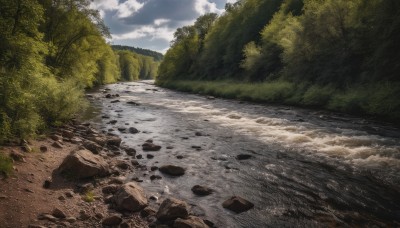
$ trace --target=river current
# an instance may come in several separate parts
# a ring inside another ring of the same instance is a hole
[[[400,227],[400,129],[387,125],[379,124],[368,120],[340,114],[284,106],[268,105],[221,99],[172,91],[154,86],[151,81],[141,81],[108,85],[92,93],[92,105],[98,108],[96,116],[92,121],[99,129],[121,136],[124,144],[137,150],[137,154],[142,154],[144,158],[138,159],[139,163],[148,167],[172,164],[186,168],[186,175],[179,177],[171,177],[161,174],[157,171],[135,171],[130,177],[138,177],[144,181],[139,184],[160,201],[169,195],[185,200],[191,205],[193,213],[214,222],[217,227],[352,227],[356,226],[369,227]],[[247,212],[236,214],[224,209],[221,203],[232,195],[238,195],[254,203],[255,207]],[[210,196],[200,197],[193,194],[190,189],[196,184],[208,186],[215,191]],[[150,138],[156,144],[163,147],[159,152],[143,152],[140,145]],[[137,134],[123,133],[116,129],[134,127],[141,132]],[[161,175],[163,179],[150,181],[149,176],[153,174]],[[236,159],[239,154],[251,155],[250,159],[244,160]],[[104,98],[107,93],[120,95],[111,99]],[[116,124],[109,124],[109,120],[117,120]],[[155,158],[147,159],[147,154],[152,154]],[[100,118],[106,114],[110,119]]]

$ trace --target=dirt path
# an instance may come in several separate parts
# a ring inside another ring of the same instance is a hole
[[[0,150],[0,153],[8,154],[14,151],[21,153],[25,156],[24,161],[14,162],[14,172],[10,177],[0,180],[0,228],[35,227],[101,227],[102,219],[116,212],[111,209],[104,202],[101,186],[107,183],[110,179],[100,179],[96,186],[92,191],[94,200],[93,202],[87,202],[84,200],[85,194],[77,192],[77,186],[85,182],[69,181],[62,177],[55,171],[69,153],[79,147],[69,142],[63,142],[63,148],[56,148],[52,146],[55,140],[49,139],[44,140],[31,142],[30,146],[34,151],[27,153],[22,151],[21,147],[5,147]],[[137,214],[123,215],[123,220],[126,227],[148,227],[147,223]],[[66,214],[66,219],[45,219],[41,218],[40,214],[51,214],[56,207]],[[52,181],[49,188],[44,188],[44,184],[47,179]],[[41,145],[47,147],[47,152],[40,152]]]

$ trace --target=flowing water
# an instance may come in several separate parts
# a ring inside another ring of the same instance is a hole
[[[131,176],[140,176],[144,181],[141,185],[150,193],[162,199],[170,195],[187,201],[195,214],[210,220],[220,227],[351,227],[355,226],[370,227],[400,227],[400,129],[387,125],[380,125],[367,120],[336,114],[282,106],[275,106],[220,99],[172,91],[156,87],[150,81],[112,84],[105,87],[107,91],[92,92],[94,105],[100,108],[101,112],[93,121],[103,130],[110,131],[122,137],[123,143],[136,149],[138,154],[142,154],[145,159],[138,159],[139,163],[149,167],[173,164],[186,168],[186,175],[179,177],[170,177],[152,171],[138,171]],[[254,203],[255,207],[247,212],[236,214],[224,209],[221,205],[223,201],[233,195],[238,195]],[[216,191],[212,194],[204,197],[195,196],[190,189],[196,184],[208,186]],[[141,145],[148,139],[153,139],[155,144],[163,146],[159,152],[142,152]],[[135,127],[141,132],[137,134],[122,133],[117,130],[118,127]],[[161,180],[150,181],[149,176],[154,173],[163,176]],[[252,155],[249,160],[239,160],[235,157],[240,154]],[[105,92],[121,96],[111,99],[104,98]],[[101,119],[100,115],[108,115],[111,119]],[[147,154],[155,155],[153,159],[146,159]],[[106,124],[111,120],[118,120],[116,124]],[[141,105],[128,104],[127,101],[133,101]],[[166,149],[169,145],[172,149]]]

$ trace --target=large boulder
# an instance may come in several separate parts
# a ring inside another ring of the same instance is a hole
[[[189,214],[189,211],[187,203],[185,202],[171,197],[164,200],[160,206],[158,211],[156,215],[157,219],[161,221],[169,221],[174,220],[178,218],[187,218]]]
[[[173,228],[209,228],[209,226],[205,224],[203,220],[200,218],[194,216],[190,216],[186,219],[182,219],[180,218],[176,219],[173,225]]]
[[[62,173],[67,174],[79,179],[88,178],[96,176],[105,176],[109,175],[109,166],[101,156],[95,155],[91,152],[87,150],[79,150],[73,152],[65,158],[61,165],[60,164],[59,171]]]
[[[164,165],[166,166],[161,166],[159,169],[160,172],[171,175],[172,176],[179,176],[184,175],[185,171],[185,169],[181,167],[173,165]]]
[[[254,207],[254,204],[238,196],[232,196],[232,197],[223,202],[222,206],[227,209],[228,209],[237,213],[240,213],[249,210]]]
[[[115,203],[118,209],[123,210],[125,210],[133,212],[137,212],[141,210],[147,206],[148,202],[146,197],[142,188],[135,183],[134,182],[130,182],[121,186],[121,187],[115,194],[113,200]]]

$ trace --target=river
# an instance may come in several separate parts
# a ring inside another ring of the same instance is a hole
[[[154,86],[151,81],[140,81],[108,85],[93,93],[92,104],[100,110],[92,121],[99,129],[119,135],[125,145],[135,148],[144,158],[138,159],[139,163],[148,167],[174,164],[186,168],[186,175],[179,177],[168,177],[158,172],[139,170],[131,174],[144,180],[141,184],[148,192],[161,200],[170,195],[187,201],[192,207],[192,212],[213,222],[219,227],[349,227],[357,226],[368,227],[400,227],[400,129],[351,116],[284,106],[258,104],[232,100],[228,100],[178,92]],[[221,203],[232,195],[238,195],[254,203],[255,207],[247,212],[236,214],[224,209]],[[215,190],[210,196],[200,197],[193,194],[190,189],[197,184],[207,186]],[[150,138],[155,144],[163,146],[159,152],[143,152],[140,145]],[[133,134],[118,132],[117,127],[136,127],[141,133]],[[240,161],[235,157],[240,154],[251,155],[250,159]],[[149,175],[160,174],[163,179],[150,181]],[[112,99],[105,98],[106,93],[120,95]],[[152,154],[155,158],[147,159],[146,154]],[[116,124],[109,124],[109,120],[117,120]],[[109,119],[100,118],[104,115],[109,115]],[[127,104],[130,100],[138,104]]]

